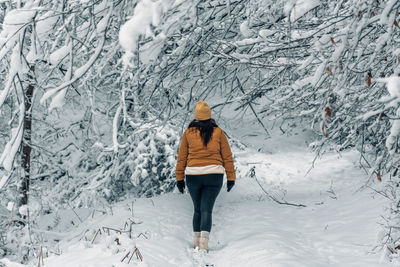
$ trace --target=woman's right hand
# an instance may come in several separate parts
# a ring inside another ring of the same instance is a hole
[[[178,190],[183,194],[184,193],[185,185],[185,181],[183,180],[178,180],[177,183]]]

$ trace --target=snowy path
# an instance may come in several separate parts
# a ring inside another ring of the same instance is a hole
[[[269,185],[274,185],[274,180],[287,190],[286,200],[308,205],[306,208],[291,207],[277,204],[263,198],[260,202],[257,196],[262,197],[263,195],[258,185],[250,179],[243,179],[232,195],[222,193],[215,211],[215,226],[213,230],[214,237],[210,245],[217,248],[216,252],[211,252],[214,263],[218,266],[376,266],[385,266],[379,262],[380,254],[370,254],[374,247],[379,229],[377,222],[384,200],[366,191],[355,193],[361,183],[362,172],[353,165],[351,159],[355,158],[356,154],[349,153],[339,160],[336,155],[327,156],[306,178],[305,174],[313,155],[298,152],[287,155],[260,155],[270,164],[261,169],[266,181],[271,176]],[[290,168],[278,168],[282,165],[290,162]],[[244,158],[253,160],[258,157],[254,154]],[[268,183],[264,187],[268,191]]]
[[[295,267],[354,266],[387,266],[379,261],[381,252],[371,253],[376,245],[379,228],[378,221],[385,201],[370,191],[355,192],[362,183],[363,173],[352,163],[357,157],[356,153],[348,152],[340,158],[336,155],[329,155],[317,163],[317,167],[305,176],[313,157],[312,153],[301,151],[277,154],[264,154],[246,150],[246,152],[236,152],[239,170],[237,184],[231,192],[227,193],[224,187],[216,202],[209,254],[205,256],[206,261],[212,262],[216,267],[252,266]],[[188,194],[173,193],[150,199],[137,199],[133,204],[133,221],[142,223],[133,225],[134,242],[123,235],[115,234],[99,236],[92,245],[90,241],[99,227],[123,228],[125,223],[132,214],[128,207],[132,204],[132,200],[114,205],[112,214],[98,215],[88,219],[60,243],[61,256],[54,255],[44,259],[46,266],[83,266],[87,267],[116,266],[153,266],[158,267],[177,266],[181,267],[202,266],[194,263],[202,257],[191,249],[192,236],[191,227],[192,205]],[[269,200],[254,179],[246,177],[246,171],[256,165],[256,174],[265,189],[276,196],[285,196],[286,201],[308,205],[304,208],[279,205]],[[121,262],[122,257],[136,245],[140,250],[145,262],[133,259],[136,264]],[[79,241],[86,229],[91,230],[86,232],[87,241]],[[117,245],[114,239],[118,237],[121,245]]]

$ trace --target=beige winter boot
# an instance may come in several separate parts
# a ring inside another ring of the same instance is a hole
[[[194,248],[198,248],[200,245],[200,239],[201,233],[199,232],[194,232]]]
[[[199,247],[199,249],[202,250],[206,250],[208,253],[208,248],[209,234],[211,234],[207,231],[201,231],[200,239],[199,244],[200,242]]]

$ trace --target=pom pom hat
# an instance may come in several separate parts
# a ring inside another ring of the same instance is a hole
[[[195,113],[195,119],[200,121],[205,120],[207,120],[211,118],[211,110],[208,104],[205,102],[201,100],[196,104]]]

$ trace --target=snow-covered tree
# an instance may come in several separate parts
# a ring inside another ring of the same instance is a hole
[[[319,154],[332,149],[339,151],[348,148],[356,148],[361,152],[360,163],[370,178],[367,182],[381,181],[384,174],[388,174],[387,186],[395,204],[399,195],[397,178],[399,165],[398,152],[398,98],[400,66],[399,38],[400,34],[400,2],[395,0],[377,1],[357,0],[335,1],[275,1],[240,0],[236,1],[204,1],[196,3],[184,2],[191,7],[180,11],[179,6],[166,5],[151,14],[146,22],[137,20],[141,13],[154,7],[142,1],[136,6],[133,17],[121,29],[121,43],[126,51],[125,64],[136,73],[131,80],[137,81],[137,85],[130,88],[126,93],[143,92],[147,103],[164,115],[164,121],[175,117],[184,122],[197,99],[213,99],[216,95],[221,101],[213,105],[214,111],[219,111],[227,105],[234,105],[236,110],[250,109],[261,124],[267,120],[294,121],[307,125],[321,136],[312,145]],[[152,61],[144,61],[148,47],[160,47],[160,41],[163,45],[161,50],[153,48]],[[398,243],[393,226],[389,231],[392,235],[390,245]],[[146,31],[140,32],[134,27],[144,22]],[[397,213],[398,207],[397,203],[392,213]]]
[[[172,190],[174,158],[178,133],[191,120],[193,106],[200,98],[211,102],[215,116],[229,105],[237,111],[250,110],[259,124],[264,128],[266,137],[270,135],[266,122],[274,120],[281,122],[292,121],[309,127],[321,136],[312,145],[319,152],[357,148],[361,153],[360,164],[369,176],[369,184],[381,179],[387,186],[388,195],[396,205],[399,194],[398,185],[399,88],[400,56],[399,0],[376,1],[360,0],[329,1],[325,0],[269,0],[210,0],[204,1],[160,0],[38,1],[0,2],[3,12],[0,17],[3,21],[0,36],[0,86],[1,179],[0,190],[15,181],[21,182],[19,206],[27,204],[28,190],[33,178],[35,189],[40,187],[43,201],[57,198],[60,204],[89,205],[99,197],[111,202],[133,195],[149,196]],[[387,244],[397,245],[398,239],[392,226]],[[397,224],[400,220],[394,215],[390,221]],[[393,214],[399,209],[394,205]]]

